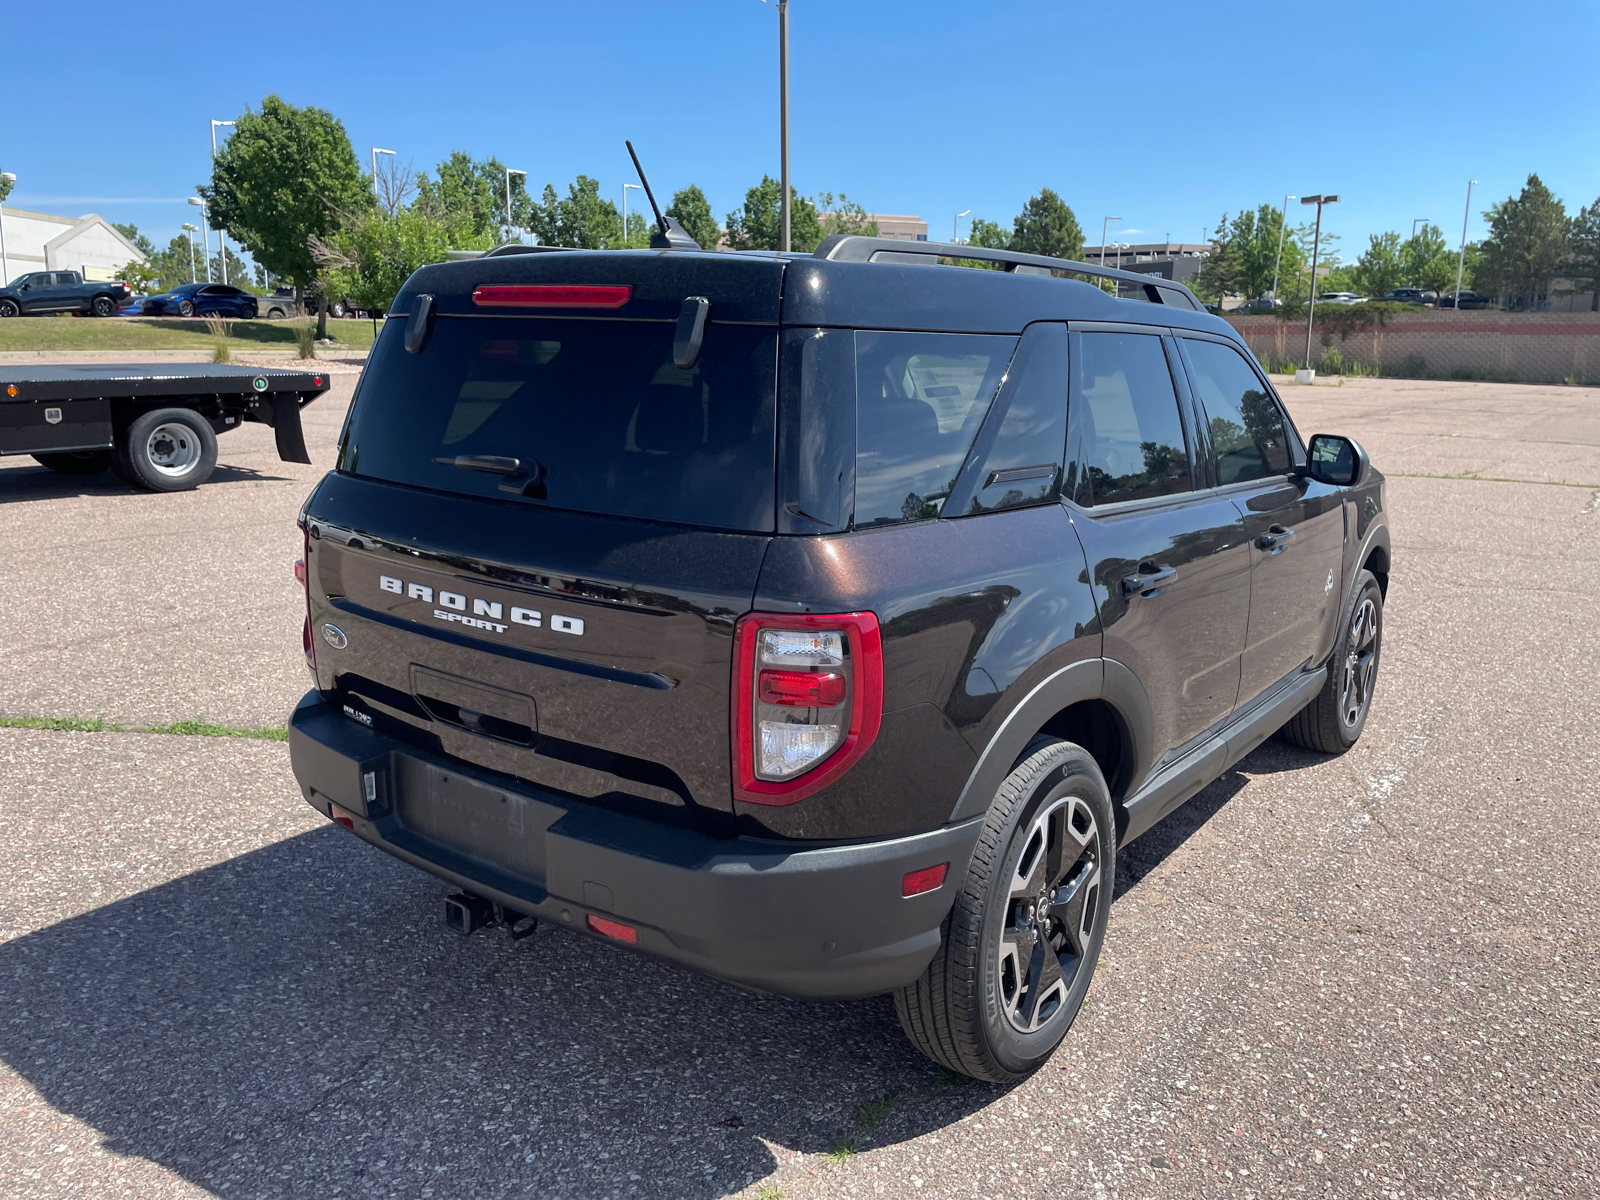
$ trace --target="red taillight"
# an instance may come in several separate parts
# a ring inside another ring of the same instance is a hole
[[[354,831],[354,815],[335,804],[330,804],[330,817],[336,823],[350,830]]]
[[[759,696],[762,703],[771,705],[809,707],[832,707],[840,704],[846,699],[846,685],[844,676],[836,672],[814,673],[782,671],[761,671],[759,678]]]
[[[485,307],[505,307],[618,308],[627,304],[631,296],[631,285],[484,285],[475,288],[471,298],[475,305]]]
[[[305,560],[302,558],[295,561],[293,565],[293,572],[295,580],[303,587],[307,585],[308,581],[308,574]]]
[[[864,754],[877,735],[882,717],[882,647],[877,617],[869,612],[825,615],[748,613],[736,623],[731,723],[735,798],[751,803],[785,805],[810,796],[835,781]]]
[[[313,385],[318,387],[322,386],[323,381],[321,376],[313,376]]]
[[[942,886],[947,874],[949,863],[942,863],[934,866],[907,873],[903,878],[902,896],[907,898],[935,890]]]
[[[587,918],[588,929],[607,937],[627,943],[637,943],[638,937],[637,930],[629,926],[591,914]]]

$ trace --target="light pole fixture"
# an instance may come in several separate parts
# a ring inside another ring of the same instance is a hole
[[[1302,196],[1301,204],[1314,204],[1318,207],[1313,242],[1313,256],[1308,303],[1308,312],[1304,368],[1309,371],[1316,290],[1316,275],[1318,256],[1320,248],[1320,225],[1323,205],[1338,202],[1340,198],[1337,194]]]
[[[970,208],[954,215],[952,229],[952,244],[959,244],[958,229],[958,223],[961,217],[969,215],[972,210]]]
[[[1272,288],[1270,294],[1275,306],[1278,298],[1277,293],[1281,257],[1287,221],[1287,203],[1291,200],[1298,198],[1293,195],[1286,195],[1281,212],[1280,234],[1275,262]]]
[[[224,231],[219,228],[219,257],[223,283],[228,284],[228,274],[225,237]],[[210,125],[213,165],[216,157],[216,131],[219,126],[230,127],[235,126],[235,122],[212,119]],[[209,280],[209,263],[208,265],[208,282]]]
[[[510,240],[512,226],[511,175],[522,175],[525,179],[528,172],[521,170],[506,168],[506,241]]]
[[[212,282],[209,249],[209,227],[205,202],[200,197],[190,197],[187,202],[189,205],[199,207],[201,211],[203,240],[203,256],[205,263],[208,283]]]
[[[199,227],[191,223],[183,223],[181,227],[186,233],[189,246],[191,265],[191,283],[196,282],[196,275],[194,249],[192,233],[198,231]]]
[[[8,264],[6,256],[4,237],[3,202],[0,202],[0,287],[8,286],[9,282]],[[0,172],[0,180],[9,183],[15,183],[17,176],[12,172]]]
[[[1102,241],[1099,250],[1099,263],[1102,267],[1105,265],[1106,235],[1108,224],[1110,220],[1123,220],[1124,218],[1120,216],[1108,216],[1103,219],[1102,228]]]
[[[1414,240],[1416,236],[1416,229],[1418,224],[1428,221],[1430,219],[1425,217],[1423,218],[1416,218],[1413,222],[1413,229],[1411,239]]]
[[[378,176],[377,172],[376,159],[378,155],[395,156],[396,152],[392,150],[373,147],[371,150],[371,157],[374,195],[378,196]]]
[[[1458,261],[1458,279],[1453,304],[1454,309],[1459,313],[1461,306],[1461,294],[1464,271],[1464,254],[1468,223],[1470,216],[1470,200],[1472,187],[1476,184],[1476,180],[1469,180],[1464,211],[1463,228]]]
[[[644,190],[641,184],[624,183],[622,193],[622,243],[624,248],[628,248],[627,213],[626,194],[627,190]]]
[[[780,77],[781,235],[781,250],[788,253],[791,249],[791,195],[789,141],[788,21],[788,0],[778,0]]]

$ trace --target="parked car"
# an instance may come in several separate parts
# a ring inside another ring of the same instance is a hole
[[[501,923],[515,941],[541,923],[625,952],[642,952],[764,991],[823,1000],[891,995],[912,1044],[949,1069],[1004,1085],[1043,1066],[1084,1004],[1116,895],[1117,853],[1275,733],[1321,753],[1341,753],[1362,734],[1378,669],[1390,547],[1382,476],[1348,437],[1301,435],[1240,336],[1180,285],[1019,252],[835,235],[808,256],[583,251],[484,258],[421,267],[401,288],[341,434],[337,462],[302,506],[303,648],[314,682],[288,724],[291,764],[306,803],[359,839],[445,881],[444,921],[463,935]],[[541,998],[482,988],[474,999],[524,1024]],[[1049,271],[1139,282],[1141,303]],[[929,270],[943,255],[996,262],[1008,270]],[[313,903],[298,920],[327,923]]]
[[[1394,288],[1385,293],[1381,299],[1385,301],[1414,304],[1432,307],[1437,302],[1438,296],[1434,291],[1411,287]]]
[[[1353,305],[1366,302],[1366,298],[1351,292],[1324,292],[1317,295],[1317,304]]]
[[[1459,293],[1454,291],[1445,293],[1438,298],[1436,307],[1441,308],[1480,309],[1493,305],[1493,299],[1481,295],[1470,289],[1463,289]]]
[[[142,315],[172,315],[185,317],[215,315],[253,320],[258,314],[258,300],[254,295],[231,285],[212,283],[191,283],[181,285],[167,292],[152,296],[144,301]]]
[[[116,315],[131,293],[129,286],[123,281],[85,281],[77,271],[46,271],[22,275],[0,290],[0,318],[22,315],[46,315],[66,312],[105,317]]]
[[[1236,313],[1252,313],[1273,312],[1283,306],[1283,300],[1267,295],[1244,301],[1234,311]]]
[[[142,315],[142,307],[145,300],[150,297],[142,294],[135,294],[127,297],[117,310],[117,316],[131,317]]]

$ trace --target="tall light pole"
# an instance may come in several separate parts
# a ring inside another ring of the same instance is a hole
[[[1413,222],[1413,231],[1411,237],[1413,241],[1416,236],[1416,229],[1418,224],[1428,221],[1430,219],[1425,217],[1423,218],[1416,218]]]
[[[1470,200],[1472,188],[1477,181],[1469,180],[1463,223],[1463,227],[1458,264],[1458,277],[1453,306],[1459,314],[1461,307],[1461,294],[1464,271],[1464,254],[1468,223],[1470,216]]]
[[[196,282],[195,255],[192,234],[200,228],[191,223],[183,223],[181,227],[186,233],[189,246],[191,265],[191,283]],[[163,290],[171,291],[170,286]]]
[[[972,210],[970,208],[954,215],[952,230],[952,243],[957,245],[959,241],[958,232],[958,223],[960,218],[969,214]]]
[[[1280,223],[1280,236],[1275,261],[1272,290],[1270,294],[1275,306],[1277,299],[1277,291],[1282,250],[1287,222],[1287,202],[1298,198],[1293,195],[1285,195],[1282,211],[1282,219]]]
[[[8,264],[6,256],[4,237],[3,202],[0,202],[0,287],[8,286],[9,281]],[[0,180],[9,183],[14,183],[17,177],[14,173],[4,172],[0,174]]]
[[[511,183],[512,174],[523,176],[525,179],[528,172],[506,167],[506,241],[510,240],[512,226]]]
[[[373,147],[371,151],[371,156],[374,196],[379,195],[376,159],[378,155],[395,156],[396,152],[392,150]]]
[[[1310,371],[1310,361],[1316,285],[1316,273],[1320,244],[1320,224],[1323,205],[1338,202],[1341,197],[1334,195],[1316,195],[1301,198],[1301,204],[1317,204],[1317,213],[1313,244],[1313,258],[1309,294],[1305,357],[1304,368]]]
[[[788,253],[791,249],[791,195],[789,141],[788,23],[788,0],[778,0],[780,68],[781,239],[781,250]]]
[[[1102,241],[1099,250],[1099,262],[1102,268],[1105,264],[1106,238],[1106,231],[1110,220],[1121,220],[1125,218],[1118,216],[1108,216],[1103,219],[1102,230]]]
[[[219,228],[219,250],[222,278],[224,284],[228,284],[228,272],[226,254],[225,234],[223,230]],[[213,165],[216,157],[216,131],[219,126],[233,127],[236,123],[232,121],[223,121],[212,119],[210,125]]]
[[[203,256],[205,263],[208,283],[212,282],[209,249],[209,227],[205,203],[200,197],[190,197],[187,201],[189,205],[199,207],[201,211],[203,239]]]
[[[642,185],[638,184],[624,183],[622,194],[622,240],[624,248],[628,247],[627,214],[626,193],[628,189],[643,190]]]

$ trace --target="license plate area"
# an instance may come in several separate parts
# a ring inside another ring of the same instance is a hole
[[[452,770],[404,755],[400,757],[396,816],[407,832],[543,887],[546,875],[545,846],[547,828],[565,813],[562,808],[479,781]]]

